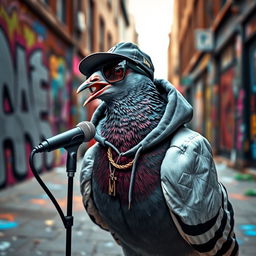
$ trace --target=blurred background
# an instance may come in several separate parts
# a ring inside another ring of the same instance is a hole
[[[152,57],[156,69],[155,76],[159,78],[166,78],[175,85],[194,107],[194,118],[189,125],[207,137],[213,147],[215,155],[223,157],[233,166],[241,170],[246,167],[255,167],[256,157],[256,0],[250,0],[190,0],[161,0],[157,1],[153,0],[86,0],[82,1],[76,0],[0,0],[0,93],[0,187],[4,188],[32,176],[27,159],[32,146],[36,145],[43,139],[71,128],[83,120],[89,120],[98,102],[93,103],[84,108],[82,104],[87,94],[76,95],[76,90],[85,78],[78,70],[78,64],[82,58],[93,52],[106,51],[119,41],[131,41],[137,44]],[[63,163],[66,154],[61,150],[57,150],[36,161],[37,168],[41,173]],[[81,151],[86,150],[87,144]]]

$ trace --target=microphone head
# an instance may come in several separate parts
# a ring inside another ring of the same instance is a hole
[[[92,139],[95,135],[96,131],[95,127],[93,123],[86,121],[85,121],[78,123],[77,126],[78,127],[83,131],[85,139],[85,141],[88,141]]]

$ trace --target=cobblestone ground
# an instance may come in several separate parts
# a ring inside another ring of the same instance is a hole
[[[0,191],[0,255],[13,256],[61,256],[65,255],[65,229],[54,207],[44,192],[35,180],[33,179]],[[220,180],[226,187],[235,210],[236,230],[237,236],[240,246],[240,256],[256,256],[256,196],[246,196],[245,194],[248,189],[256,189],[256,182],[248,180],[242,181],[236,179],[237,172],[220,163],[217,166]],[[111,236],[106,232],[101,230],[94,224],[91,221],[85,212],[81,202],[78,179],[79,174],[77,171],[74,184],[74,214],[75,222],[73,227],[72,240],[72,256],[86,255],[87,256],[118,256],[123,255],[120,247],[116,245]],[[53,171],[42,175],[44,181],[56,197],[63,209],[66,209],[66,193],[67,181],[65,168],[57,168]]]

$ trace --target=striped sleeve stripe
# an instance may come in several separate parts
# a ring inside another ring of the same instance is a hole
[[[225,215],[223,208],[221,208],[218,213],[218,217],[214,226],[214,223],[213,226],[209,225],[209,227],[207,224],[209,230],[207,231],[208,230],[204,228],[200,234],[197,233],[199,232],[194,232],[199,235],[189,235],[186,231],[188,229],[186,224],[182,224],[182,223],[181,219],[177,216],[172,215],[173,219],[175,218],[175,223],[178,228],[180,233],[182,232],[186,238],[184,239],[191,241],[193,241],[194,244],[203,244],[209,241],[213,238],[214,238],[216,232],[220,227],[224,217],[225,219],[224,213]],[[192,230],[193,228],[193,226],[189,226],[189,229]],[[203,230],[204,231],[206,232],[203,233]],[[190,234],[193,232],[189,232]],[[202,226],[202,224],[199,225]],[[186,228],[183,227],[186,226]]]
[[[231,254],[230,255],[231,256],[238,256],[239,247],[237,241],[236,240],[234,241],[235,245],[234,248]],[[228,255],[230,254],[226,254],[225,256],[230,256]]]
[[[222,256],[228,253],[229,252],[228,256],[229,254],[230,256],[230,250],[231,252],[234,248],[234,245],[232,239],[232,237],[230,237],[223,245],[221,249],[217,252],[215,256]],[[233,236],[233,231],[232,234]]]
[[[228,201],[228,209],[230,212],[230,224],[232,228],[228,236],[226,241],[223,243],[221,248],[216,254],[216,256],[220,256],[224,255],[227,251],[230,251],[233,246],[234,248],[234,240],[236,243],[235,236],[235,235],[233,231],[234,221],[233,215],[233,210],[231,205]]]
[[[182,222],[181,218],[173,213],[172,212],[172,216],[176,225],[176,226],[181,234],[183,234],[184,238],[185,239],[192,242],[192,240],[194,245],[198,244],[200,245],[206,243],[210,240],[214,238],[216,231],[219,229],[225,218],[224,203],[224,196],[222,193],[222,205],[219,210],[215,217],[214,217],[210,220],[202,224],[194,225],[189,225]]]
[[[191,236],[197,236],[208,231],[209,230],[217,223],[215,222],[220,222],[220,214],[222,219],[223,212],[221,211],[222,209],[221,207],[220,209],[214,217],[208,221],[204,223],[196,225],[191,225],[185,224],[177,215],[177,220],[182,228],[183,232]]]
[[[171,212],[172,217],[179,232],[186,241],[196,250],[201,254],[206,255],[223,255],[227,252],[230,256],[233,250],[236,256],[238,250],[238,246],[233,232],[234,220],[233,215],[233,210],[231,204],[229,203],[227,193],[224,187],[221,184],[222,196],[222,205],[217,215],[210,220],[202,224],[194,225],[193,226],[183,223],[180,217]],[[194,228],[195,232],[192,232]],[[198,232],[201,231],[201,233]]]
[[[233,233],[229,240],[227,241],[229,241],[229,245],[230,245],[228,249],[224,252],[224,250],[219,251],[216,255],[225,256],[236,256],[238,253],[238,244],[235,237],[235,234],[232,232]],[[226,250],[226,248],[224,249]]]
[[[213,239],[206,243],[198,246],[191,244],[197,251],[202,252],[211,252],[210,256],[211,255],[215,255],[222,247],[224,243],[228,240],[229,240],[230,234],[233,228],[234,221],[233,220],[233,210],[229,208],[229,204],[231,206],[228,202],[226,196],[224,196],[224,216],[222,220],[222,223],[219,229],[217,230]],[[219,254],[222,255],[224,254]]]
[[[215,246],[217,242],[223,235],[223,230],[224,230],[227,223],[227,215],[228,214],[224,213],[224,216],[222,220],[220,228],[217,230],[213,238],[207,242],[199,245],[197,244],[192,244],[190,245],[198,251],[201,252],[206,252],[214,249]],[[191,242],[193,242],[192,240]]]
[[[214,249],[212,250],[210,255],[216,255],[219,251],[221,256],[222,255],[223,255],[221,251],[225,243],[225,242],[229,240],[231,235],[233,232],[234,221],[233,216],[233,210],[231,205],[228,201],[228,199],[226,191],[222,185],[222,192],[224,196],[224,202],[225,208],[224,210],[226,211],[228,219],[227,224],[224,228],[223,233],[223,235],[217,242]],[[233,239],[232,242],[229,247],[229,248],[233,246],[233,241],[234,243]]]

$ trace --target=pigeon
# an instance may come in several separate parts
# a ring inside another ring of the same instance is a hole
[[[97,52],[86,57],[80,62],[79,69],[86,77],[86,81],[79,86],[78,93],[86,89],[90,89],[91,93],[84,105],[97,99],[102,100],[91,119],[96,128],[95,144],[86,151],[82,162],[80,179],[81,193],[84,206],[92,221],[103,229],[108,231],[122,248],[124,255],[128,256],[213,255],[238,255],[238,245],[234,231],[234,212],[225,187],[219,182],[210,145],[206,138],[191,129],[187,125],[192,118],[193,110],[191,106],[172,84],[166,80],[154,78],[154,67],[149,55],[144,52],[135,44],[128,42],[120,42],[107,52]]]

